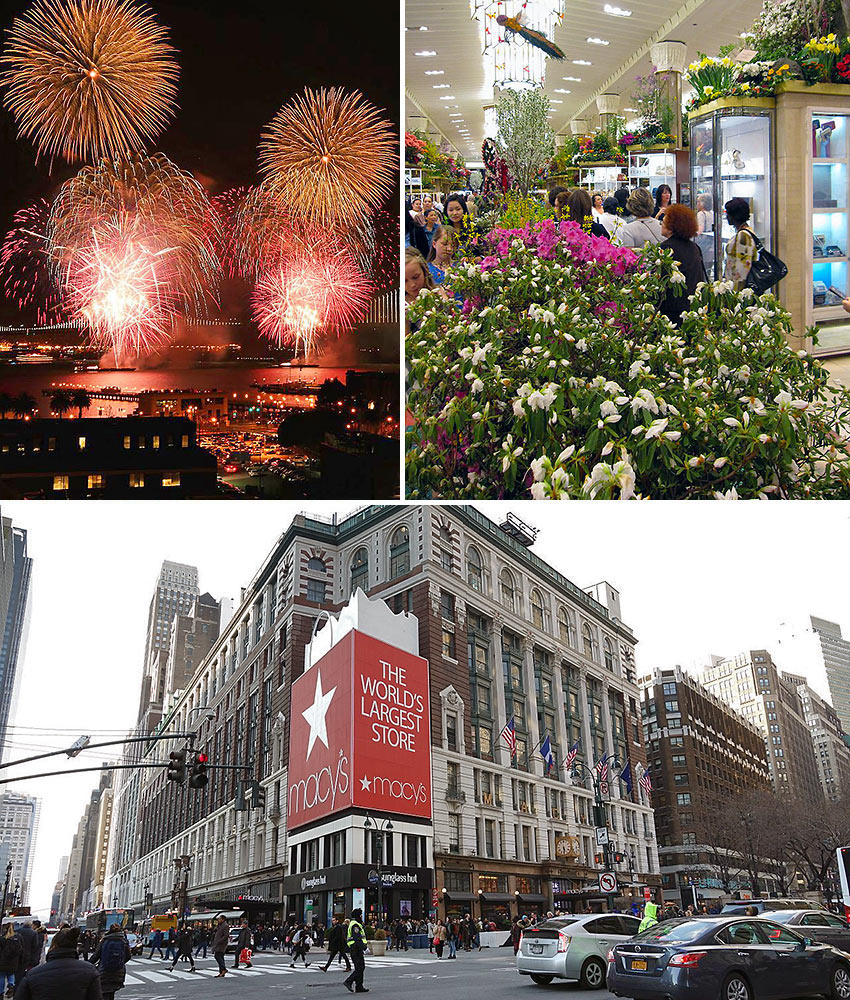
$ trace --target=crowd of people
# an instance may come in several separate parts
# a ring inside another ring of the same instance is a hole
[[[669,293],[659,310],[678,327],[688,299],[713,268],[715,220],[711,195],[699,194],[695,210],[674,201],[671,186],[661,183],[652,194],[648,187],[621,188],[609,193],[554,187],[546,195],[551,216],[558,221],[572,221],[582,226],[589,234],[638,251],[651,244],[671,251],[685,279],[686,296]],[[479,209],[474,193],[449,195],[443,204],[435,194],[409,197],[405,217],[405,297],[410,304],[423,289],[439,289],[460,251],[470,256],[470,236]],[[723,276],[737,291],[745,287],[749,272],[758,254],[758,237],[750,226],[750,206],[744,198],[733,198],[724,205],[726,219],[736,232],[725,244]]]

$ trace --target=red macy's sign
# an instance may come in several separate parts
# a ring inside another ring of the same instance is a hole
[[[288,790],[287,829],[292,829],[352,806],[412,816],[431,818],[431,776],[429,682],[427,661],[355,630],[350,632],[292,685]]]

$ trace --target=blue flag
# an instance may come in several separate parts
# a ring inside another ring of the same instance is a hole
[[[623,782],[629,795],[632,795],[633,789],[633,781],[630,761],[628,759],[625,765],[621,771],[620,778]]]
[[[552,752],[550,739],[547,733],[547,735],[540,746],[540,753],[545,763],[545,770],[544,772],[547,776],[554,765],[554,756]]]

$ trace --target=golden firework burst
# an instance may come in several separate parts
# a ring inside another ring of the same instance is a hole
[[[356,220],[376,209],[391,192],[393,179],[397,172],[396,149],[397,138],[389,122],[383,119],[379,110],[364,99],[359,92],[346,92],[339,88],[307,90],[282,107],[266,129],[260,145],[260,161],[269,185],[283,200],[289,212],[303,215],[312,222],[329,225],[341,220]]]
[[[14,116],[20,135],[32,139],[39,155],[60,156],[70,161],[88,161],[139,151],[165,128],[176,107],[176,86],[179,70],[165,29],[156,22],[147,8],[130,0],[40,0],[14,21],[0,63],[0,86],[5,90],[4,104]]]

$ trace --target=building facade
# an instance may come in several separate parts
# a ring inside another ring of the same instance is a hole
[[[11,883],[20,882],[19,901],[25,905],[28,900],[28,893],[31,883],[40,810],[40,799],[12,791],[5,791],[0,794],[0,843],[4,845],[8,852],[6,863],[12,862]]]
[[[686,904],[703,899],[712,900],[724,895],[723,875],[714,868],[706,843],[700,808],[717,809],[722,800],[750,791],[771,791],[772,783],[762,731],[678,667],[673,669],[656,669],[640,678],[644,740],[647,751],[664,894],[665,899]]]
[[[86,913],[97,908],[104,901],[103,882],[98,882],[103,870],[105,879],[104,853],[108,850],[109,833],[111,826],[112,798],[112,771],[102,771],[98,788],[92,790],[89,800],[79,821],[77,831],[73,839],[61,901],[60,918],[72,922]]]
[[[32,560],[27,553],[27,531],[14,526],[9,518],[3,517],[0,521],[0,606],[0,619],[3,629],[2,646],[0,650],[0,744],[3,748],[2,755],[6,755],[8,746],[7,729],[10,717],[13,713],[16,697],[20,684],[19,662],[22,662],[29,619]]]
[[[704,668],[699,677],[704,687],[738,712],[761,731],[764,739],[774,789],[777,794],[794,798],[800,801],[817,803],[823,799],[820,780],[811,738],[796,685],[783,676],[767,650],[752,650],[727,659],[714,657],[711,665]]]
[[[842,724],[834,708],[811,688],[802,676],[786,673],[785,677],[796,685],[812,740],[824,798],[833,803],[850,794],[850,747],[846,741]]]
[[[782,661],[796,674],[804,677],[806,683],[822,700],[832,705],[845,732],[850,732],[850,640],[844,638],[839,624],[812,615],[801,621],[781,623],[778,649],[782,656]]]
[[[383,839],[384,863],[409,870],[413,862],[432,871],[431,900],[442,914],[463,909],[503,925],[514,913],[534,913],[593,894],[587,889],[598,873],[589,782],[574,782],[561,767],[567,750],[580,740],[580,760],[591,765],[605,752],[634,767],[645,763],[634,669],[635,636],[619,618],[619,595],[607,584],[586,593],[531,551],[527,529],[515,522],[499,526],[470,507],[372,506],[339,521],[304,514],[295,517],[244,592],[239,607],[162,719],[159,732],[184,731],[191,723],[212,761],[247,765],[243,773],[211,770],[211,783],[202,791],[167,784],[161,769],[141,769],[135,829],[116,829],[117,836],[135,844],[133,860],[114,882],[121,905],[141,905],[148,884],[155,908],[168,908],[172,899],[175,857],[191,857],[190,899],[205,905],[243,904],[257,914],[307,911],[311,879],[321,879],[325,846],[293,854],[286,828],[291,688],[304,671],[305,648],[320,621],[339,610],[358,589],[417,619],[419,654],[429,665],[433,816],[424,847],[401,822]],[[608,819],[613,838],[633,869],[619,872],[624,883],[661,884],[651,808],[636,786],[631,793],[612,776]],[[265,792],[265,808],[237,809],[246,781],[258,781]],[[498,736],[513,717],[518,751],[513,761]],[[548,736],[555,765],[546,775],[539,745]],[[362,887],[366,909],[377,905],[374,886]],[[167,744],[142,753],[141,764],[168,751]],[[285,880],[297,875],[299,892],[283,895]]]

